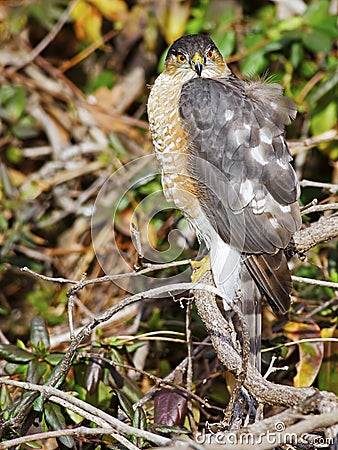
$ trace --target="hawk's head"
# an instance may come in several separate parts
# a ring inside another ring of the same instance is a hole
[[[186,81],[195,77],[216,78],[226,77],[230,72],[219,50],[209,36],[200,34],[194,34],[181,37],[173,43],[168,52],[165,62],[165,71],[168,73]]]

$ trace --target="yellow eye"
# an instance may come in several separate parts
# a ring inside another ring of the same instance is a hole
[[[214,51],[211,49],[210,49],[207,54],[207,56],[209,59],[213,59],[214,57]]]
[[[186,62],[187,59],[186,58],[184,54],[180,53],[177,56],[177,60],[179,63],[183,63]]]

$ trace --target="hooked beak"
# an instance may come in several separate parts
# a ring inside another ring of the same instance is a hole
[[[192,59],[192,66],[195,71],[198,75],[200,78],[203,68],[204,68],[204,64],[203,57],[201,57],[197,52]]]

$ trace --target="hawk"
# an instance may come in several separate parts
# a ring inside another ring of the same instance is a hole
[[[254,291],[244,284],[250,282],[264,294],[275,312],[285,314],[290,306],[291,279],[284,251],[295,231],[300,228],[301,220],[298,203],[299,187],[296,175],[290,163],[292,159],[284,137],[285,125],[295,118],[296,108],[292,100],[284,96],[280,85],[257,80],[243,81],[235,76],[226,64],[220,52],[209,36],[197,34],[184,36],[175,41],[170,48],[166,57],[164,70],[157,78],[151,90],[148,102],[148,116],[154,148],[161,172],[164,193],[183,213],[196,230],[197,236],[205,242],[210,254],[210,264],[215,284],[231,300],[239,291],[245,308],[245,301],[250,301]]]

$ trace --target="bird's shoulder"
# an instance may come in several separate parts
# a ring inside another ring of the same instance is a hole
[[[296,106],[292,100],[284,95],[282,86],[277,83],[270,83],[263,79],[247,80],[241,80],[235,74],[232,73],[224,78],[194,78],[183,84],[181,91],[180,102],[180,107],[183,118],[185,111],[189,113],[192,109],[211,106],[209,104],[219,105],[218,111],[221,109],[236,110],[238,119],[246,115],[255,115],[255,111],[259,109],[264,113],[266,118],[283,128],[285,124],[289,124],[295,117],[297,112]]]

